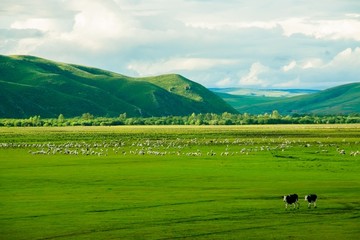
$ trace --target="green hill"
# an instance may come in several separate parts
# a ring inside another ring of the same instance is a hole
[[[278,110],[283,115],[299,113],[297,114],[317,114],[321,115],[330,114],[341,114],[360,113],[360,83],[352,83],[331,88],[315,93],[292,97],[287,98],[287,97],[276,98],[248,96],[239,96],[227,94],[218,94],[227,102],[240,112],[245,112],[253,114],[257,114],[270,113],[274,110]]]
[[[153,116],[186,115],[193,113],[219,113],[226,112],[237,113],[234,109],[219,97],[204,87],[179,75],[166,75],[154,77],[134,78],[99,69],[76,65],[56,62],[32,56],[0,56],[0,118],[22,118],[37,115],[44,117],[57,117],[60,113],[68,117],[78,116],[84,113],[88,112],[96,116],[116,116],[126,112],[128,116]]]
[[[272,97],[256,96],[240,95],[228,94],[230,93],[214,92],[223,99],[239,112],[241,113],[245,112],[250,113],[256,112],[256,109],[252,109],[252,106],[259,104],[266,103],[270,103],[270,102],[279,100],[279,98],[277,97]]]

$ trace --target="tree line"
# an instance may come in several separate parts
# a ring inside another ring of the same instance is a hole
[[[126,113],[121,114],[117,117],[96,117],[89,113],[85,113],[78,117],[66,118],[62,113],[56,118],[42,118],[39,116],[34,116],[24,119],[0,119],[0,127],[18,127],[51,126],[106,126],[129,125],[247,125],[280,124],[343,124],[360,123],[360,114],[338,115],[305,115],[297,114],[282,116],[276,109],[272,113],[268,113],[255,115],[246,113],[240,114],[233,114],[225,112],[221,114],[207,113],[206,114],[200,113],[193,113],[187,116],[145,117],[127,117]]]

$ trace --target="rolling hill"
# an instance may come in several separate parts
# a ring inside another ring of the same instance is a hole
[[[242,96],[229,94],[218,92],[216,93],[220,96],[237,110],[240,112],[245,112],[253,114],[257,114],[270,113],[274,110],[278,110],[282,115],[293,114],[316,114],[320,115],[331,114],[341,114],[360,113],[360,83],[352,83],[331,88],[318,92],[292,97],[275,97],[253,96]]]
[[[188,115],[192,113],[221,113],[225,112],[236,113],[237,111],[215,94],[199,84],[176,74],[142,78],[133,78],[105,70],[72,64],[61,63],[32,56],[6,56],[0,55],[0,118],[26,118],[30,116],[39,115],[44,118],[49,117],[57,117],[60,113],[68,117],[78,116],[88,112],[96,116],[117,116],[126,112],[128,116],[140,116],[147,117],[151,116]]]

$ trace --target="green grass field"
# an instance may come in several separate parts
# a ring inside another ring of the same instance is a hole
[[[308,239],[358,239],[360,232],[360,154],[355,155],[360,149],[360,125],[303,125],[267,126],[140,127],[75,127],[53,128],[0,128],[0,239]],[[285,209],[282,195],[296,193],[300,196],[300,209]],[[315,192],[318,196],[317,208],[308,209],[303,196]]]

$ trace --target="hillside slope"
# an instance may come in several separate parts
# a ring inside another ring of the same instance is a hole
[[[315,93],[287,98],[275,98],[253,97],[249,100],[248,97],[229,95],[221,95],[225,101],[226,101],[240,112],[245,112],[253,114],[257,114],[270,113],[274,110],[278,110],[283,115],[299,113],[297,114],[341,114],[360,113],[360,83],[352,83],[331,88]]]
[[[218,113],[227,112],[236,113],[234,109],[219,97],[202,86],[179,75],[165,75],[156,77],[134,78],[111,72],[93,68],[71,64],[60,63],[32,56],[0,56],[0,118],[22,118],[37,115],[44,117],[56,117],[61,113],[67,117],[78,116],[84,113],[88,112],[96,116],[116,116],[126,112],[128,116],[153,116],[186,115],[193,113]]]
[[[238,95],[233,94],[218,92],[214,92],[223,99],[235,109],[239,112],[242,113],[246,112],[249,113],[260,113],[256,111],[258,110],[257,109],[253,109],[253,106],[258,104],[269,103],[274,101],[278,101],[280,99],[277,97],[270,97],[258,96]]]

